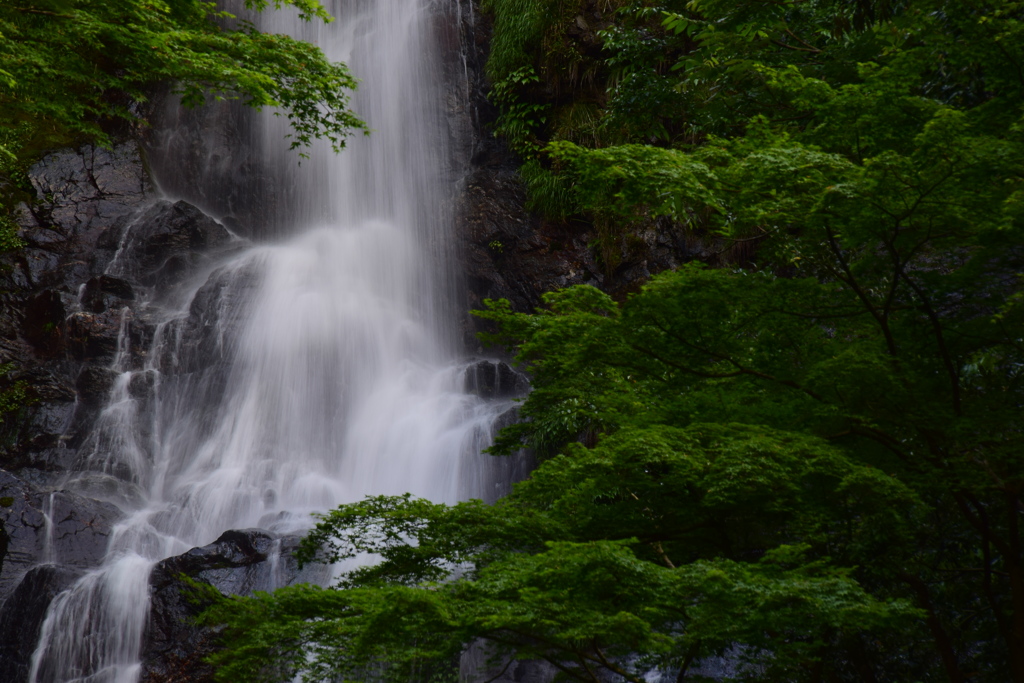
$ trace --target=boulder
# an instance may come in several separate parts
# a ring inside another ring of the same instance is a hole
[[[150,577],[151,597],[150,618],[143,645],[141,683],[212,683],[212,668],[202,660],[215,648],[214,630],[193,623],[203,607],[190,600],[191,591],[182,576],[214,586],[224,593],[245,595],[303,581],[324,581],[327,577],[327,567],[320,565],[299,569],[292,555],[300,539],[296,536],[279,537],[263,529],[229,530],[211,544],[165,560],[156,565]]]
[[[97,407],[101,406],[107,398],[113,385],[118,373],[103,365],[84,365],[76,380],[75,389],[80,402]]]
[[[135,324],[135,317],[132,309],[126,307],[119,310],[107,310],[101,313],[92,313],[85,311],[79,311],[67,316],[64,327],[65,343],[70,354],[77,360],[110,363],[118,353],[121,343],[138,349],[146,333],[142,326]]]
[[[232,264],[214,270],[203,285],[195,293],[190,303],[187,318],[171,323],[181,328],[173,331],[181,343],[164,346],[160,364],[161,371],[167,374],[192,373],[215,365],[227,355],[228,346],[240,337],[240,315],[246,302],[260,286],[259,272],[254,263],[240,264]],[[207,380],[216,386],[220,379],[211,378]]]
[[[202,263],[208,262],[207,255],[228,245],[233,238],[225,227],[189,203],[183,201],[173,202],[161,201],[153,205],[130,225],[123,252],[118,257],[117,269],[132,276],[145,286],[170,286],[182,280]]]

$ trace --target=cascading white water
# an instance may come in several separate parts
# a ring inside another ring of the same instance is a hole
[[[485,401],[464,391],[466,363],[459,363],[453,312],[449,159],[434,15],[425,0],[360,0],[331,8],[339,19],[328,27],[302,25],[282,13],[261,20],[265,31],[288,32],[319,42],[331,58],[345,60],[364,83],[353,105],[375,132],[336,157],[321,147],[300,169],[282,139],[287,131],[274,118],[264,118],[261,146],[269,167],[281,169],[276,186],[288,185],[295,209],[295,235],[271,244],[241,244],[172,296],[152,300],[149,314],[160,321],[143,367],[132,367],[129,336],[124,329],[113,369],[119,374],[70,487],[115,501],[128,513],[112,534],[106,562],[52,602],[32,662],[31,683],[134,683],[140,670],[139,649],[147,613],[147,576],[157,561],[214,540],[227,529],[257,526],[286,534],[309,527],[309,515],[370,494],[411,492],[441,502],[473,497],[492,498],[509,465],[479,455],[507,403]],[[194,311],[200,298],[206,306],[200,326]],[[122,248],[131,251],[131,227]],[[152,387],[144,400],[138,386]],[[115,257],[112,272],[124,267]]]

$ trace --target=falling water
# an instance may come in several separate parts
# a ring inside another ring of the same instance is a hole
[[[353,106],[375,132],[336,157],[319,147],[301,168],[282,140],[286,132],[279,121],[265,116],[254,134],[263,165],[277,174],[263,191],[285,188],[277,205],[290,208],[290,235],[251,241],[236,236],[196,277],[170,292],[150,291],[146,314],[156,321],[154,338],[142,354],[133,353],[129,309],[124,309],[112,390],[68,487],[116,502],[127,514],[113,532],[105,562],[52,602],[31,664],[31,683],[135,683],[140,672],[139,650],[148,610],[148,574],[157,561],[213,541],[226,529],[260,527],[284,534],[308,529],[310,514],[371,494],[412,493],[438,501],[494,496],[508,465],[478,455],[508,403],[485,400],[465,392],[468,362],[458,360],[450,208],[453,192],[451,134],[445,123],[437,9],[423,0],[357,0],[333,8],[338,20],[329,26],[303,25],[283,12],[262,19],[264,29],[316,40],[332,59],[345,60],[364,83]],[[130,227],[107,273],[129,277],[135,227]],[[189,183],[164,171],[158,179],[164,187],[202,205],[202,193],[182,191]]]

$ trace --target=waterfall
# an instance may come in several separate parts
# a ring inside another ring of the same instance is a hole
[[[252,131],[252,147],[269,173],[253,199],[279,208],[271,231],[243,225],[193,277],[165,292],[154,286],[143,292],[142,314],[152,319],[155,331],[139,354],[127,330],[130,311],[125,308],[109,399],[66,487],[115,502],[126,514],[113,531],[104,565],[82,577],[50,605],[32,661],[31,683],[135,683],[140,671],[140,646],[148,612],[148,574],[158,561],[212,541],[227,529],[260,527],[283,535],[310,527],[310,514],[373,494],[411,493],[445,503],[474,496],[493,499],[509,478],[509,464],[480,455],[509,401],[483,399],[465,391],[472,362],[460,358],[457,330],[457,258],[452,247],[453,137],[444,115],[445,97],[440,49],[447,28],[438,24],[439,8],[423,0],[356,0],[329,7],[338,20],[329,25],[303,24],[286,10],[259,18],[262,29],[316,41],[332,59],[345,60],[363,84],[352,106],[374,131],[369,138],[354,139],[340,156],[319,145],[303,165],[287,147],[283,120],[264,114]],[[151,161],[164,192],[208,209],[218,200],[201,180],[182,178],[155,154]],[[107,273],[128,277],[138,220],[129,228]]]

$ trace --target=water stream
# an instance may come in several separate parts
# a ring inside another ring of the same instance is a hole
[[[371,494],[411,492],[437,501],[494,497],[509,478],[508,464],[480,455],[508,402],[484,400],[465,391],[469,361],[461,359],[456,328],[458,265],[452,249],[452,134],[446,127],[438,8],[423,0],[354,0],[329,7],[338,19],[332,25],[303,24],[284,11],[260,19],[264,29],[314,40],[334,59],[345,60],[363,83],[353,105],[375,132],[338,156],[319,146],[301,167],[287,145],[283,120],[262,116],[251,141],[273,178],[263,191],[283,194],[275,205],[288,207],[287,229],[271,238],[236,239],[199,274],[170,293],[149,292],[144,313],[155,321],[153,340],[134,356],[127,308],[123,312],[113,388],[68,488],[116,502],[127,514],[112,533],[105,563],[52,601],[32,662],[31,683],[136,683],[140,669],[140,646],[148,614],[148,575],[159,560],[211,542],[227,529],[258,527],[284,534],[308,529],[311,514]],[[154,160],[163,189],[202,205],[202,192],[188,194],[189,180],[174,176]],[[131,268],[119,255],[131,252],[132,226],[108,272],[124,276]]]

